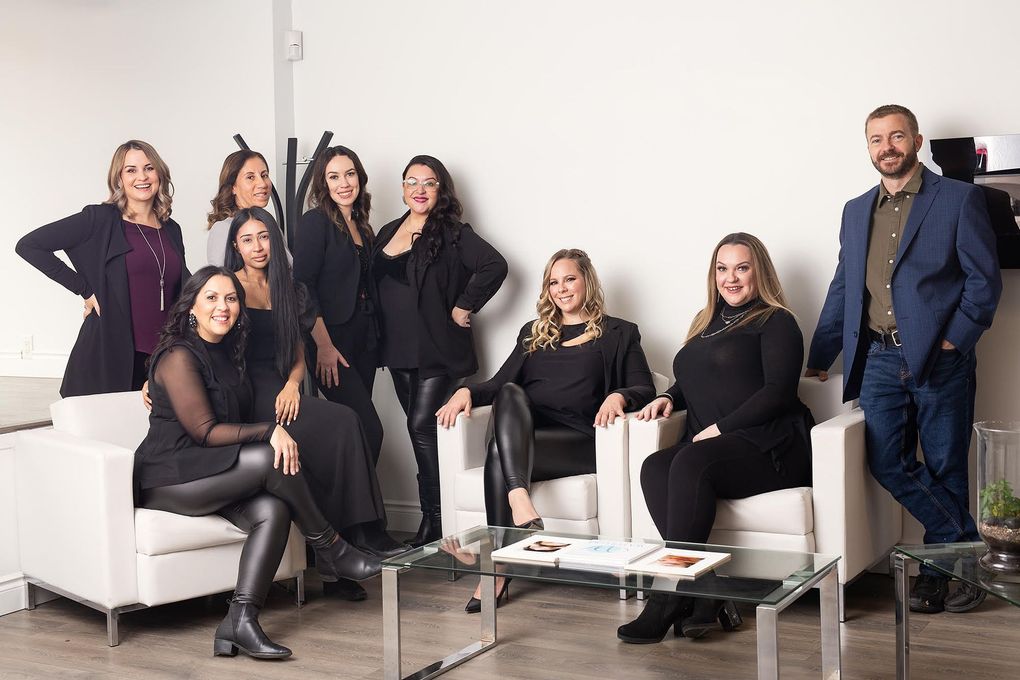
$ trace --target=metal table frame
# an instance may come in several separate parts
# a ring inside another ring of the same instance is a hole
[[[816,585],[820,592],[820,614],[822,669],[822,680],[839,680],[841,676],[841,648],[839,614],[839,588],[836,562],[830,565],[790,593],[777,604],[759,604],[756,609],[757,637],[757,663],[759,680],[779,679],[779,654],[778,615]],[[497,642],[496,601],[493,575],[481,574],[481,625],[479,639],[466,647],[407,675],[402,675],[399,594],[399,575],[412,567],[384,566],[382,572],[384,653],[383,680],[426,680],[440,675],[495,646]],[[491,543],[483,539],[484,546],[480,555],[482,571],[492,572]],[[528,578],[518,575],[514,578]]]

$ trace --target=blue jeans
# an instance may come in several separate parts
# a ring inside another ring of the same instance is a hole
[[[924,526],[924,543],[945,543],[980,540],[974,520],[969,511],[968,454],[974,412],[976,359],[973,351],[963,355],[956,350],[941,350],[928,379],[923,386],[918,386],[906,363],[900,348],[873,341],[868,351],[860,399],[865,418],[868,461],[872,475]],[[916,455],[919,436],[924,462],[918,461]]]

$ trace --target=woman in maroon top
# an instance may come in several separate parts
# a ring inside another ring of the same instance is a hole
[[[150,143],[130,139],[115,150],[108,174],[109,197],[103,204],[87,206],[79,213],[34,230],[18,241],[16,252],[50,278],[84,299],[83,324],[70,354],[60,392],[63,397],[140,389],[146,379],[146,361],[156,346],[163,323],[188,274],[180,226],[170,218],[173,189],[169,169]],[[63,250],[71,262],[70,267],[55,255]]]

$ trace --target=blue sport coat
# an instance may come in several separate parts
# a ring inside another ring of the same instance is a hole
[[[983,331],[990,327],[1001,290],[995,237],[981,190],[973,185],[942,177],[922,167],[923,180],[902,233],[891,280],[893,306],[905,360],[918,385],[924,385],[937,356],[942,338],[951,342],[961,353],[971,352]],[[844,354],[844,401],[859,397],[867,349],[866,290],[865,274],[872,213],[879,194],[879,186],[846,203],[842,217],[838,263],[812,339],[807,367],[827,371],[841,350]]]

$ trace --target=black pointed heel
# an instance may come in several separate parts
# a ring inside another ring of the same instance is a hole
[[[496,604],[497,608],[501,606],[504,601],[509,603],[509,584],[512,578],[505,578],[503,585],[496,597]],[[465,612],[471,614],[476,613],[480,613],[481,609],[481,602],[479,598],[471,597],[465,607]]]

